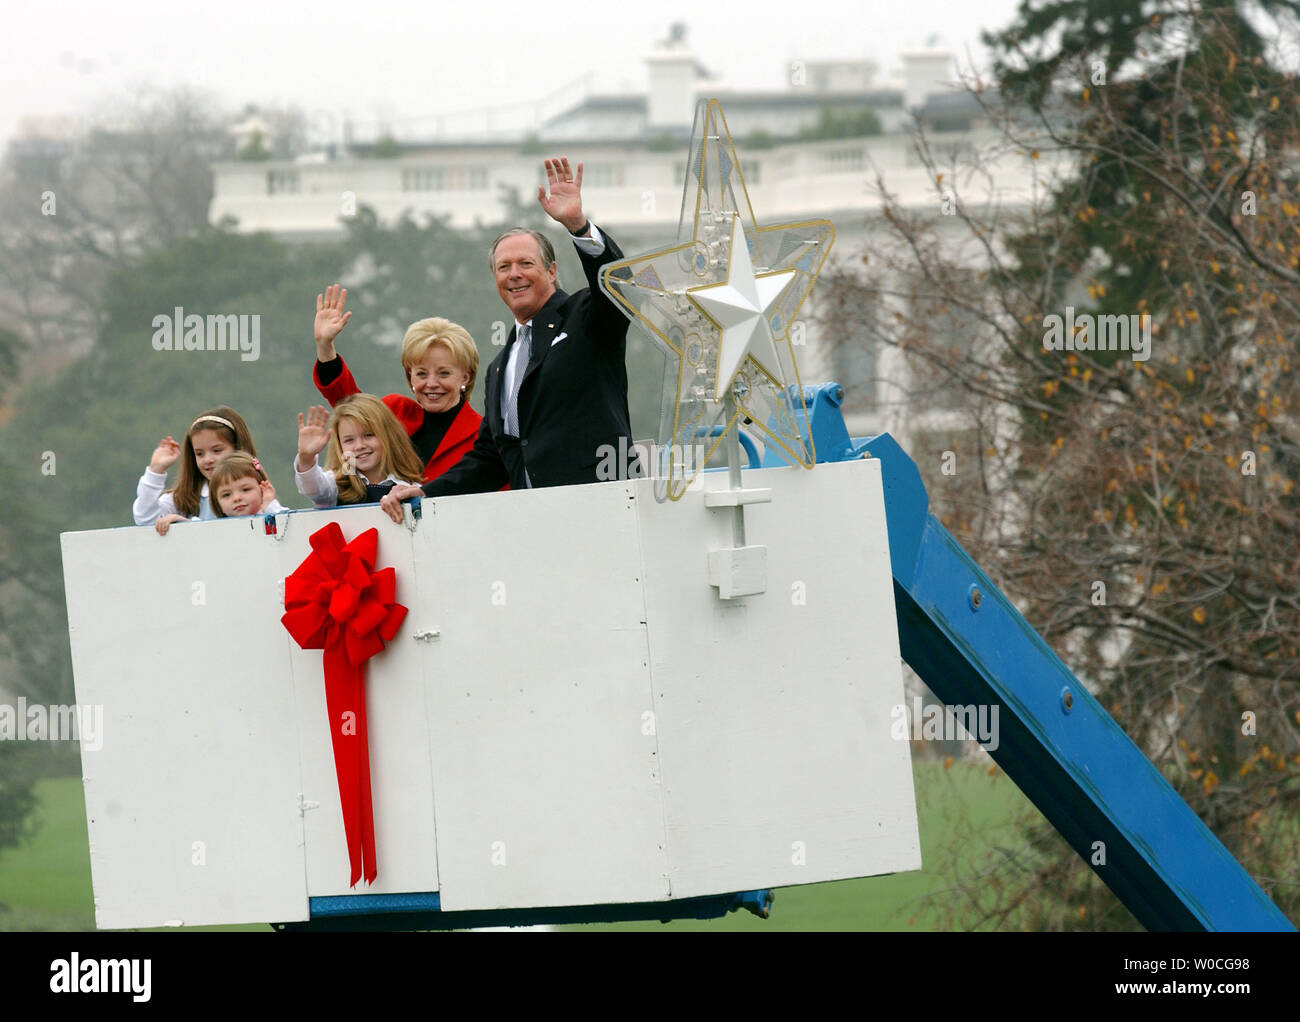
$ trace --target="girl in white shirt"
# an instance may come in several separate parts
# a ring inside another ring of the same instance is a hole
[[[305,417],[299,413],[298,456],[294,464],[297,489],[317,507],[377,502],[396,484],[418,484],[423,475],[423,466],[405,430],[393,413],[380,399],[368,394],[353,394],[339,401],[330,415],[322,406],[312,406]],[[326,465],[323,469],[317,463],[317,455],[328,445]]]
[[[256,458],[256,449],[245,421],[235,410],[225,405],[207,411],[196,418],[185,435],[183,447],[170,436],[164,437],[152,455],[148,466],[138,483],[133,515],[136,525],[154,524],[160,516],[171,515],[208,520],[218,517],[211,505],[208,480],[217,463],[227,454],[242,451]],[[174,488],[164,492],[168,467],[179,461],[181,465],[178,482]]]
[[[275,491],[257,458],[242,452],[235,452],[222,458],[212,471],[209,481],[216,518],[240,517],[261,514],[275,514],[286,510],[275,498]],[[180,514],[161,515],[154,526],[160,535],[166,535],[170,526],[176,522],[191,520]]]

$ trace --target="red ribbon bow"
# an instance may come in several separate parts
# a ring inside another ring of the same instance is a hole
[[[396,635],[408,608],[395,602],[396,579],[393,567],[372,571],[377,551],[377,528],[368,529],[346,545],[339,525],[333,521],[309,536],[313,551],[285,581],[285,608],[282,623],[302,649],[323,649],[323,674],[340,797],[351,868],[350,885],[354,887],[363,874],[370,884],[377,876],[365,706],[364,663]]]

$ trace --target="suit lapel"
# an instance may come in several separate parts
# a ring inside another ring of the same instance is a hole
[[[504,349],[490,364],[485,383],[485,408],[484,413],[494,434],[499,434],[504,428],[501,412],[501,403],[505,377],[505,367],[515,340],[516,328],[512,327]]]
[[[560,308],[568,299],[568,295],[558,289],[543,307],[532,319],[532,336],[531,355],[525,375],[525,380],[536,371],[545,359],[556,336],[563,331],[563,317],[560,313]]]
[[[530,378],[538,372],[550,351],[554,340],[564,329],[564,319],[560,311],[569,296],[558,289],[532,320],[532,338],[530,359],[521,384],[520,412],[520,426],[531,420],[534,401],[523,401],[523,389]]]

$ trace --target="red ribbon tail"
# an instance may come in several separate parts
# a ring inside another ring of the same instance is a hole
[[[357,668],[358,712],[358,755],[357,772],[360,795],[360,837],[365,879],[368,884],[373,884],[377,875],[376,848],[374,829],[370,767],[368,748],[368,729],[366,720],[365,691],[365,669],[364,664]]]
[[[365,753],[364,691],[360,667],[353,666],[347,656],[342,636],[335,632],[324,649],[323,670],[341,808],[350,863],[350,886],[355,886],[362,876],[363,804],[366,816],[370,816],[370,795],[368,782],[363,793],[361,760]],[[364,774],[368,780],[368,765]]]

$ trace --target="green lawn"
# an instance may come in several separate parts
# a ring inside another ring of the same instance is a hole
[[[86,817],[81,779],[64,777],[39,780],[34,787],[39,798],[37,829],[30,842],[18,848],[0,850],[0,919],[0,930],[82,930],[94,928]]]
[[[778,890],[771,918],[763,921],[747,912],[736,912],[718,920],[613,924],[572,927],[581,930],[922,930],[945,928],[943,900],[919,906],[919,898],[952,888],[955,872],[982,862],[991,843],[1024,798],[1000,771],[990,775],[986,766],[958,762],[945,770],[941,762],[913,759],[924,870],[912,873]],[[0,851],[0,930],[83,930],[95,928],[84,801],[79,777],[43,779],[35,787],[40,800],[39,828],[30,842],[19,848]],[[211,928],[271,931],[264,926]]]

